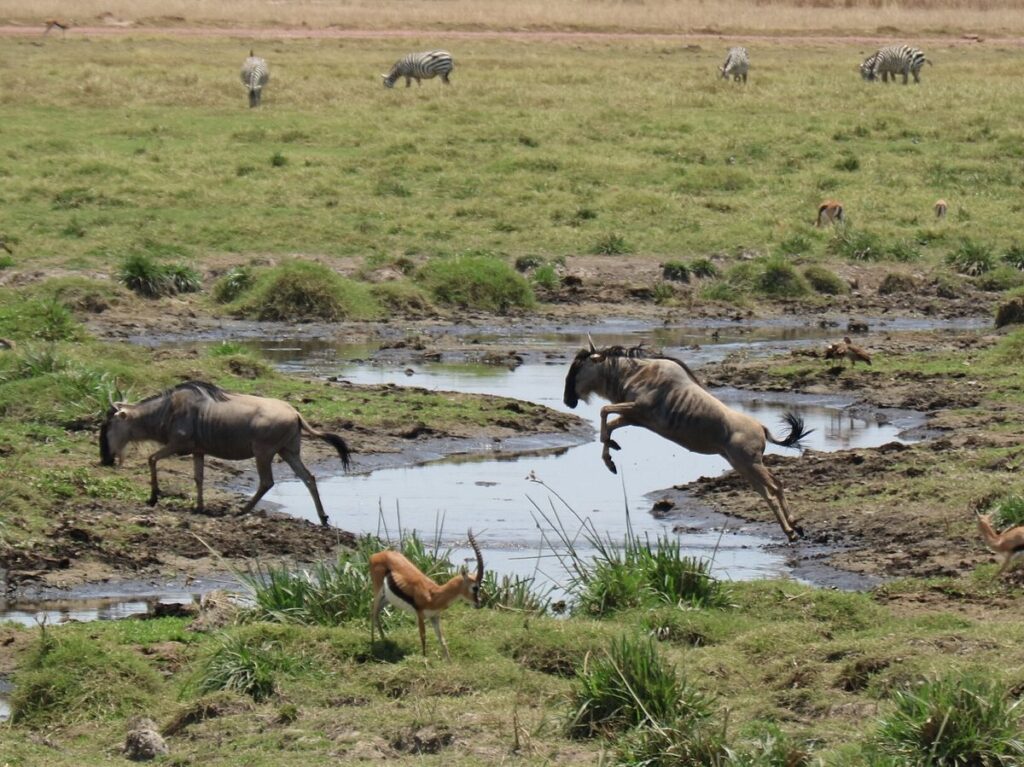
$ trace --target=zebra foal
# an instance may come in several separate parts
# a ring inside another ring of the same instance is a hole
[[[746,84],[750,60],[748,50],[744,47],[733,47],[728,50],[725,61],[720,70],[721,77],[728,80],[731,76],[736,83],[742,80]]]
[[[905,45],[884,46],[866,59],[860,66],[861,77],[867,81],[875,81],[880,75],[884,83],[888,83],[890,75],[894,82],[897,74],[902,75],[904,85],[908,84],[908,77],[912,75],[916,84],[920,83],[919,73],[925,62],[932,64],[921,50]]]
[[[262,58],[255,56],[251,49],[249,56],[243,64],[240,75],[242,83],[248,90],[250,108],[258,107],[260,104],[262,88],[266,85],[269,79],[269,69],[266,61]]]
[[[449,52],[442,50],[435,50],[408,54],[394,63],[388,74],[382,74],[384,87],[393,88],[398,78],[405,77],[406,87],[410,87],[412,79],[416,80],[418,85],[421,85],[421,79],[430,79],[439,75],[443,83],[450,84],[449,75],[453,68],[453,59]]]

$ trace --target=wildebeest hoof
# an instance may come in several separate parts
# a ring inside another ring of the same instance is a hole
[[[616,466],[613,461],[609,458],[605,458],[604,463],[611,473],[617,474],[617,470]]]
[[[612,440],[608,440],[606,444],[609,448],[616,450],[621,450],[620,445],[616,441]]]
[[[153,495],[145,502],[148,506],[152,507],[156,505],[158,500],[158,495]]]
[[[805,534],[803,526],[797,525],[788,533],[789,542],[794,542],[800,539],[804,538]]]

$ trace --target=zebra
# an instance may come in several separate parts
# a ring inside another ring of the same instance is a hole
[[[409,54],[395,62],[388,74],[382,74],[384,87],[393,88],[395,83],[401,77],[405,78],[407,87],[411,87],[411,80],[416,79],[417,83],[421,86],[421,79],[429,79],[439,75],[443,83],[450,84],[449,77],[453,67],[453,61],[450,53],[443,50],[429,51]]]
[[[724,63],[720,69],[721,77],[726,80],[731,76],[736,83],[741,80],[745,83],[747,79],[747,75],[750,61],[748,50],[744,47],[733,47],[729,49]]]
[[[883,82],[889,82],[889,76],[894,82],[897,74],[902,74],[904,86],[908,83],[908,76],[912,74],[915,82],[920,83],[919,73],[924,63],[932,64],[921,50],[905,45],[883,47],[864,61],[860,67],[861,77],[867,81],[875,81],[880,74]]]
[[[247,88],[249,95],[249,108],[260,106],[261,93],[262,89],[267,83],[269,79],[269,71],[267,63],[264,58],[256,57],[251,49],[249,56],[243,64],[240,75],[243,85]]]

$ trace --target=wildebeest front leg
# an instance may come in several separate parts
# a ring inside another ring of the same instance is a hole
[[[158,460],[179,453],[178,449],[169,445],[161,448],[149,456],[148,461],[151,474],[151,495],[147,502],[150,507],[155,505],[160,494],[158,486],[157,473],[156,465]]]
[[[302,462],[300,456],[296,453],[284,450],[280,452],[281,457],[290,465],[294,472],[304,483],[312,496],[320,521],[323,526],[328,526],[328,519],[323,507],[318,491],[315,479]]]
[[[634,424],[629,416],[636,408],[636,403],[618,403],[602,407],[600,412],[601,420],[600,440],[603,445],[602,458],[607,468],[613,473],[617,473],[617,469],[610,455],[609,449],[621,450],[620,444],[611,439],[611,435],[616,429]],[[619,418],[611,422],[607,419],[611,415],[618,415]]]

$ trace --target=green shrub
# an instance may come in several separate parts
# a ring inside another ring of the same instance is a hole
[[[396,314],[411,317],[423,317],[433,314],[435,310],[427,294],[418,286],[407,281],[389,281],[375,284],[370,287],[370,292],[377,302],[387,310],[389,314]]]
[[[213,285],[212,295],[215,301],[222,304],[230,303],[236,300],[244,293],[252,287],[255,282],[255,276],[252,269],[246,266],[239,266],[232,268]]]
[[[836,229],[828,246],[829,252],[847,259],[857,261],[871,261],[880,260],[884,255],[882,244],[877,235],[866,231],[856,229],[848,225]]]
[[[625,734],[616,744],[617,764],[630,767],[730,767],[735,764],[724,744],[725,738],[720,729],[709,726],[702,721],[682,716],[673,721],[651,726],[638,727]],[[780,767],[791,767],[785,763],[780,763]]]
[[[813,290],[823,295],[841,295],[849,292],[848,286],[844,280],[826,268],[818,265],[811,265],[804,270],[803,275]]]
[[[232,307],[232,311],[241,316],[267,321],[327,321],[375,319],[381,315],[380,307],[367,286],[342,277],[327,267],[313,261],[289,260],[257,276],[256,284]]]
[[[66,724],[86,720],[131,715],[148,706],[161,685],[159,674],[130,651],[109,648],[92,639],[75,635],[61,636],[53,629],[44,629],[32,655],[22,670],[16,674],[11,702],[12,722],[37,727],[50,724]]]
[[[4,253],[0,255],[0,269],[6,269],[11,267],[15,264],[14,259],[10,254]]]
[[[541,266],[536,269],[533,274],[533,281],[539,286],[547,290],[555,290],[559,284],[559,278],[555,266],[549,263]]]
[[[232,692],[248,696],[257,702],[268,700],[277,690],[277,672],[290,670],[294,663],[275,642],[260,637],[241,634],[227,634],[222,636],[216,648],[201,666],[191,686],[199,695],[221,691]]]
[[[770,725],[767,729],[753,745],[747,747],[726,749],[728,757],[720,767],[808,767],[811,763],[811,757],[807,750],[796,745],[791,738],[774,725]]]
[[[898,240],[885,251],[885,256],[889,260],[905,263],[919,260],[921,256],[920,250],[915,243],[909,240]]]
[[[481,606],[491,608],[500,608],[541,615],[546,613],[550,608],[553,586],[538,587],[534,578],[522,578],[518,576],[502,575],[500,581],[494,570],[486,570],[481,592]]]
[[[915,688],[896,691],[893,695],[894,711],[880,721],[874,744],[881,753],[900,760],[899,764],[918,765],[988,765],[1017,764],[1024,756],[1024,743],[1021,739],[1020,700],[1012,701],[1006,688],[989,677],[961,676],[929,681]]]
[[[703,722],[710,717],[710,705],[701,694],[679,678],[674,665],[662,658],[650,639],[622,637],[615,641],[601,654],[588,660],[577,672],[568,729],[572,737],[610,736],[644,724],[656,725],[675,722],[682,717],[695,722]]]
[[[656,304],[663,305],[671,303],[676,297],[676,291],[672,284],[665,282],[657,282],[652,289],[652,296]]]
[[[81,340],[85,335],[84,330],[64,304],[54,298],[25,296],[8,290],[0,290],[0,336],[21,340],[35,339],[49,342]]]
[[[599,255],[624,255],[630,253],[631,249],[624,237],[616,233],[607,233],[599,238],[591,249],[591,253]]]
[[[954,251],[947,255],[946,263],[959,273],[971,276],[981,275],[992,270],[995,266],[995,260],[990,246],[965,238]]]
[[[779,247],[782,253],[786,255],[801,255],[807,252],[811,249],[812,245],[811,241],[804,235],[797,233],[780,242]]]
[[[663,279],[673,281],[688,283],[690,279],[691,270],[685,263],[678,261],[667,261],[661,265]]]
[[[1017,494],[1010,494],[995,502],[986,512],[991,514],[994,526],[998,529],[1004,529],[1024,524],[1024,496]]]
[[[808,286],[794,266],[780,257],[774,257],[766,260],[763,265],[763,270],[756,280],[756,288],[761,294],[772,297],[785,298],[796,297],[804,295],[808,292]]]
[[[1014,243],[1001,258],[1005,263],[1015,269],[1024,271],[1024,246]]]
[[[879,295],[889,295],[899,293],[907,293],[916,291],[918,287],[917,282],[912,276],[904,274],[894,273],[887,273],[880,284],[878,290]]]
[[[417,277],[437,302],[466,308],[505,312],[513,308],[532,308],[536,302],[529,283],[503,260],[488,255],[467,255],[455,257],[434,258],[418,270]]]
[[[691,274],[696,277],[704,279],[709,278],[716,278],[718,275],[718,270],[712,261],[706,258],[700,258],[693,261],[690,266]]]
[[[288,163],[288,158],[279,151],[277,151],[271,156],[270,163],[272,167],[285,167]]]
[[[200,290],[201,282],[198,273],[192,268],[178,264],[164,264],[145,253],[135,253],[128,256],[122,261],[116,278],[129,289],[141,296],[151,298],[170,296],[180,293],[194,292]]]

